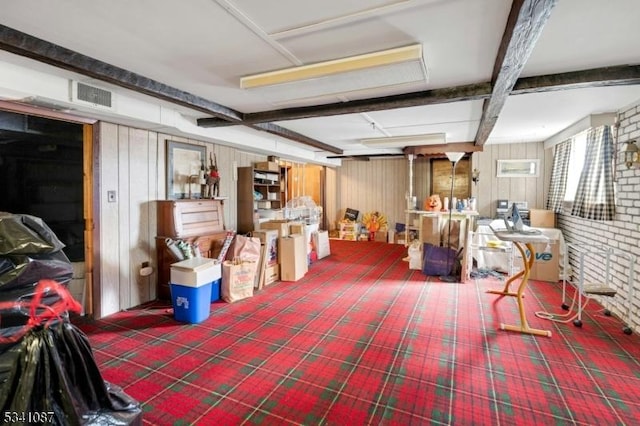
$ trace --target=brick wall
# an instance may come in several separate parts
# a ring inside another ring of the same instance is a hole
[[[612,249],[618,253],[627,253],[640,260],[640,169],[629,169],[618,161],[615,172],[617,199],[615,221],[594,221],[563,214],[558,214],[558,226],[563,232],[566,242],[581,247],[590,247],[599,246]],[[602,305],[624,321],[636,332],[640,332],[640,265],[635,261],[631,292],[629,290],[629,261],[621,256],[613,256],[610,261],[611,281],[607,284],[619,292],[613,297],[597,297]],[[640,101],[638,103],[619,112],[618,118],[620,125],[618,131],[617,146],[616,153],[627,141],[636,139],[640,144]],[[601,282],[605,277],[606,264],[603,257],[596,255],[585,256],[584,267],[585,282]],[[579,271],[579,257],[571,254],[570,259],[573,274],[577,279]],[[631,294],[631,301],[627,296]]]

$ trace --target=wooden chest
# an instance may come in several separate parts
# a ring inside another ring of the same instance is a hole
[[[214,200],[206,199],[204,200],[162,200],[158,201],[158,209],[157,232],[158,236],[177,238],[184,238],[209,234],[224,231],[224,220],[221,200]]]
[[[227,233],[224,229],[223,210],[222,200],[199,199],[201,200],[157,200],[157,225],[156,248],[158,271],[157,294],[158,299],[165,300],[170,300],[170,264],[177,262],[166,245],[166,239],[182,240],[190,244],[197,244],[202,257],[216,258],[221,250]]]

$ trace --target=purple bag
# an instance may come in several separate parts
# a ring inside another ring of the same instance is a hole
[[[450,275],[456,264],[457,258],[457,252],[449,247],[436,246],[430,243],[424,243],[423,250],[423,266],[422,270],[423,274],[430,276],[446,276]]]

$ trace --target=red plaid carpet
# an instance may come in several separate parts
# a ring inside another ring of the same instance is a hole
[[[621,322],[603,315],[594,301],[583,314],[583,328],[537,318],[533,312],[543,310],[562,314],[560,285],[532,281],[524,300],[530,326],[553,331],[551,338],[498,330],[501,322],[519,324],[516,300],[485,293],[486,289],[503,287],[497,279],[474,280],[465,284],[442,282],[408,269],[403,246],[372,242],[331,241],[331,256],[312,264],[307,275],[299,282],[279,282],[245,300],[233,304],[213,303],[210,318],[198,325],[177,323],[166,309],[170,306],[154,303],[80,326],[88,335],[104,379],[119,386],[142,404],[144,423],[157,425],[318,424],[343,425],[381,424],[504,425],[526,424],[633,425],[640,421],[640,336],[623,334]]]

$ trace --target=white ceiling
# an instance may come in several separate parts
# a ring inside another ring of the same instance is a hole
[[[319,1],[283,0],[274,1],[254,0],[150,0],[95,2],[80,0],[25,0],[3,3],[1,24],[246,114],[314,104],[340,102],[471,84],[489,82],[512,3],[506,0],[327,0]],[[554,8],[520,76],[527,77],[609,66],[640,63],[640,0],[559,0]],[[289,103],[273,102],[263,96],[238,88],[242,76],[398,47],[421,43],[429,82],[306,100],[295,100]],[[344,150],[344,154],[370,154],[400,151],[396,149],[371,149],[357,142],[363,138],[445,132],[447,143],[474,141],[483,110],[482,99],[399,109],[275,122],[280,126]],[[615,111],[640,100],[640,85],[578,89],[509,96],[486,144],[543,141],[590,114]],[[320,160],[334,154],[241,126],[199,129],[198,134],[233,142],[246,136],[257,145],[286,156],[291,145],[300,157]],[[5,52],[0,52],[0,63],[13,64],[68,78],[83,79],[78,75]],[[211,116],[198,111],[175,107],[188,121]],[[0,78],[0,98],[12,99],[12,86]],[[113,91],[156,103],[161,102],[114,86]]]

